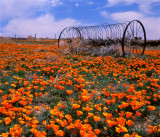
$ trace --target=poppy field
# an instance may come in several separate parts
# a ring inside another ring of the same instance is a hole
[[[93,56],[81,52],[76,55],[65,55],[60,53],[57,46],[51,45],[33,44],[0,43],[0,136],[5,137],[20,137],[91,137],[156,137],[160,136],[160,50],[146,50],[143,56],[128,57],[124,58],[123,57],[101,56]]]

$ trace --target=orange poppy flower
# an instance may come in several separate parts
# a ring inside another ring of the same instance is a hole
[[[107,120],[111,119],[112,115],[112,113],[103,112],[103,114],[107,119]]]
[[[111,127],[114,125],[115,125],[115,121],[110,120],[106,120],[106,122],[110,128]]]
[[[77,116],[83,115],[83,112],[81,111],[76,110],[77,114]]]
[[[72,95],[73,91],[69,90],[66,90],[66,92],[68,95]]]
[[[149,105],[151,106],[148,106],[149,111],[152,111],[156,109],[156,107]]]
[[[0,90],[0,94],[4,91]]]
[[[14,127],[11,127],[9,132],[11,136],[15,137],[19,137],[22,133],[22,130],[24,129],[20,128],[20,127],[19,123],[18,125],[14,125]]]
[[[10,117],[6,117],[5,119],[4,117],[4,121],[6,125],[10,124],[11,122],[11,121]]]
[[[84,122],[87,123],[88,123],[88,119],[85,119]]]
[[[143,114],[137,111],[136,112],[136,116],[138,116],[138,117],[142,115]]]
[[[116,127],[116,132],[119,133],[124,132],[128,132],[127,128],[123,126],[118,125],[118,127]]]
[[[35,110],[39,110],[41,109],[37,106],[35,106],[34,108]]]
[[[126,121],[126,123],[128,126],[132,126],[135,122],[131,120],[127,120],[129,121]]]
[[[61,130],[59,130],[55,132],[56,135],[62,137],[66,134]]]
[[[98,116],[93,116],[94,121],[97,122],[101,120],[102,119]]]
[[[91,97],[89,96],[81,96],[83,100],[83,101],[88,102],[89,101]]]
[[[59,90],[63,90],[66,89],[62,86],[58,86]]]
[[[86,131],[82,130],[80,130],[80,135],[83,136],[86,134]]]
[[[100,131],[102,130],[97,129],[95,129],[94,131],[97,135],[102,132]]]
[[[66,85],[69,86],[73,84],[74,83],[70,80],[66,82]]]
[[[95,114],[92,113],[88,113],[88,117],[90,118]]]
[[[71,121],[72,123],[72,116],[69,114],[65,115],[65,116],[70,124]]]
[[[125,83],[123,83],[123,87],[126,87],[128,85]]]
[[[126,114],[126,118],[128,118],[132,116],[134,114],[131,112],[125,112]]]
[[[72,104],[72,106],[75,110],[76,109],[80,108],[80,105],[78,104]]]
[[[84,124],[83,126],[82,124],[81,130],[88,131],[92,130],[92,128],[90,124]]]
[[[106,100],[104,101],[108,104],[106,105],[110,105],[112,101],[113,100]]]
[[[148,125],[149,131],[148,129],[149,134],[151,134],[157,132],[157,126],[154,126]]]
[[[5,85],[9,85],[9,82],[5,82]]]
[[[134,137],[132,135],[126,134],[125,133],[124,137]]]
[[[78,120],[75,120],[74,122],[77,129],[81,129],[82,125],[82,121]]]
[[[120,109],[125,108],[129,105],[129,103],[123,102],[122,103],[122,104],[118,106]]]
[[[34,86],[34,89],[38,89],[38,86]]]
[[[20,104],[24,106],[25,106],[29,103],[26,101],[19,101]]]
[[[125,115],[124,111],[120,111],[122,112],[118,113],[120,117],[123,117]]]
[[[68,131],[69,130],[74,129],[76,127],[75,124],[71,123],[67,126]]]
[[[124,126],[125,124],[126,119],[122,117],[118,117],[120,118],[116,118],[117,121],[119,125]]]
[[[11,87],[16,87],[16,85],[15,84],[11,84]]]
[[[55,133],[59,130],[60,127],[57,125],[51,125],[51,126]]]
[[[25,124],[25,121],[21,120],[23,121],[19,121],[19,122],[21,125]]]

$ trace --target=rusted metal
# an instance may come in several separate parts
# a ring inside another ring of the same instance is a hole
[[[75,46],[75,44],[73,41],[78,38],[80,43],[81,42],[84,45],[101,46],[121,45],[123,56],[126,56],[128,53],[127,49],[128,50],[132,50],[136,49],[134,52],[137,50],[139,54],[143,55],[145,50],[146,44],[146,34],[145,29],[142,23],[138,20],[134,20],[132,21],[123,23],[113,24],[104,24],[96,26],[90,26],[72,27],[68,27],[63,30],[62,31],[59,36],[58,43],[58,47],[61,48],[61,41],[63,41],[67,42],[67,45],[71,46]],[[140,50],[137,49],[139,49],[140,47]]]

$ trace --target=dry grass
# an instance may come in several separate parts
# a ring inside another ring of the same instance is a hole
[[[80,50],[80,49],[82,46],[82,40],[79,38],[74,38],[76,39],[66,40],[60,41],[59,45],[60,47],[60,49],[59,49],[62,54],[78,54]]]

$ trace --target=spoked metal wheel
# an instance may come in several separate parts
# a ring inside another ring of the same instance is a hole
[[[140,21],[136,20],[129,22],[124,31],[122,41],[122,46],[123,56],[127,56],[128,55],[132,56],[143,55],[145,50],[146,44],[146,34],[145,29],[143,25]]]
[[[60,52],[64,54],[77,53],[81,45],[82,40],[81,39],[81,35],[78,29],[77,29],[73,27],[68,27],[66,28],[60,33],[58,41],[58,47]]]

